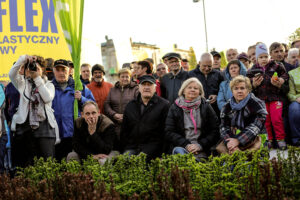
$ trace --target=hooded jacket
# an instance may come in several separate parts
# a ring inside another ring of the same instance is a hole
[[[229,72],[229,68],[227,67],[225,70],[225,76],[226,80],[225,80],[222,82],[221,82],[217,98],[217,102],[219,110],[221,111],[222,108],[232,96],[232,93],[230,87],[230,82],[232,79],[232,78]],[[240,75],[246,76],[247,72],[247,70],[245,66],[243,65],[241,65],[240,70]]]
[[[67,86],[63,91],[56,80],[57,79],[53,79],[53,84],[55,87],[55,96],[53,100],[52,108],[54,109],[54,113],[59,129],[59,133],[61,138],[73,137],[74,125],[74,99],[75,101],[74,95],[75,91],[74,89],[75,83],[73,79],[69,77],[68,81]],[[79,108],[79,110],[81,110],[81,106],[87,101],[95,101],[95,100],[91,92],[88,88],[83,85],[82,97],[78,104]]]

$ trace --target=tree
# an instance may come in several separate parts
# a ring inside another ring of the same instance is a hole
[[[300,28],[297,28],[294,33],[292,33],[288,38],[290,46],[291,44],[294,40],[300,39]]]
[[[191,48],[190,46],[189,59],[190,70],[195,69],[197,65],[197,62],[195,53],[192,46]]]

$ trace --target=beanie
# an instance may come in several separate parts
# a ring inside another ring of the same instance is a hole
[[[266,45],[264,43],[260,43],[256,45],[256,53],[255,51],[256,55],[256,61],[258,59],[259,55],[264,54],[264,53],[269,55],[268,49]]]
[[[104,67],[103,66],[99,64],[95,64],[92,68],[92,76],[96,70],[99,71],[103,72],[104,76],[105,74]]]

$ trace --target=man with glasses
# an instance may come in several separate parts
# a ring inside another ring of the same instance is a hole
[[[176,53],[172,52],[174,53],[169,53],[165,59],[167,59],[168,66],[171,72],[167,74],[162,77],[160,83],[161,81],[161,96],[166,99],[172,104],[176,99],[178,96],[178,92],[183,82],[188,78],[189,78],[188,73],[189,72],[184,71],[181,66],[181,58],[180,54]]]
[[[162,63],[159,63],[156,67],[156,74],[158,78],[162,78],[167,72],[167,68],[166,64]]]
[[[212,68],[213,62],[213,56],[209,53],[205,53],[201,55],[200,63],[200,67],[198,64],[197,68],[189,72],[189,76],[198,78],[201,83],[202,83],[205,95],[205,97],[210,103],[214,109],[217,115],[219,116],[219,110],[216,101],[220,83],[223,81],[223,77],[219,71]]]

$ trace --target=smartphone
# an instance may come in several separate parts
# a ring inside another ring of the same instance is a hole
[[[254,77],[258,77],[262,75],[261,73],[256,73],[254,76]]]

